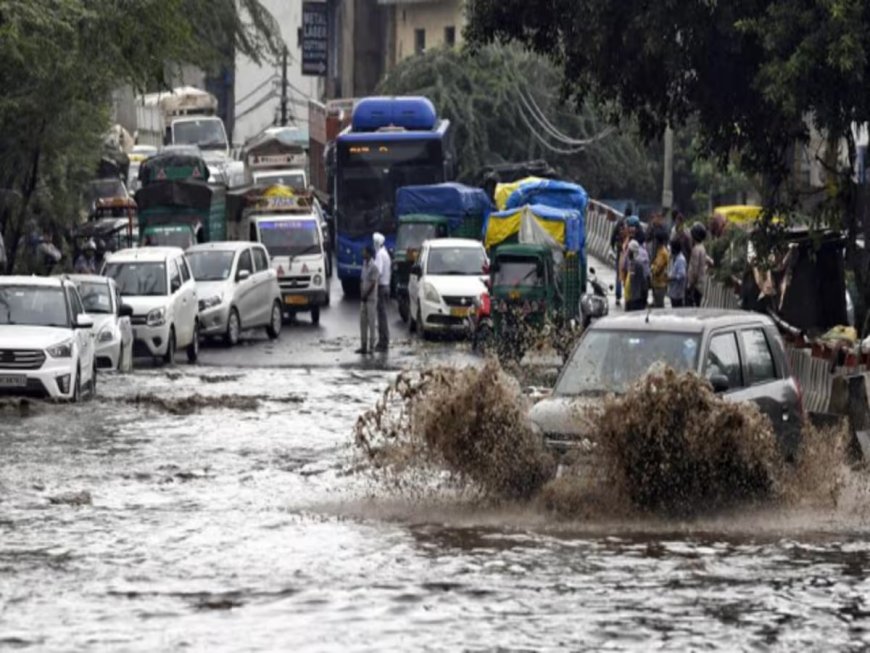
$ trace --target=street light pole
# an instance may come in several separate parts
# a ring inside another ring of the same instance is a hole
[[[281,126],[287,126],[288,122],[288,50],[285,44],[282,55],[282,80],[281,103]]]
[[[673,206],[673,169],[674,147],[674,133],[671,127],[667,125],[664,136],[664,153],[662,205],[663,209],[670,210]]]

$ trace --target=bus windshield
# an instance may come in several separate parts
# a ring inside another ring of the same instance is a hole
[[[354,236],[366,234],[376,230],[391,233],[395,232],[394,206],[396,190],[402,186],[439,183],[444,181],[444,161],[441,141],[436,139],[416,141],[373,141],[369,143],[349,142],[340,143],[338,150],[337,206],[339,215],[339,229],[347,235]]]

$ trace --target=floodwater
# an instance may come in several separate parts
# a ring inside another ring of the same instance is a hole
[[[525,505],[487,506],[435,498],[417,502],[383,491],[358,469],[352,431],[358,415],[376,401],[395,373],[379,370],[181,367],[174,371],[146,370],[127,377],[103,377],[100,399],[77,406],[36,406],[27,417],[6,409],[0,417],[0,648],[46,651],[267,651],[472,650],[864,650],[870,647],[870,528],[860,505],[841,505],[837,510],[806,512],[759,508],[683,522],[644,519],[589,523],[559,520]]]

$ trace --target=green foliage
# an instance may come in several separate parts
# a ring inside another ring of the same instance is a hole
[[[0,197],[0,221],[12,268],[26,223],[36,217],[45,225],[69,228],[77,218],[82,187],[95,170],[102,136],[108,127],[108,104],[112,90],[128,83],[138,89],[165,85],[172,68],[187,63],[206,67],[218,64],[227,51],[236,50],[256,60],[266,52],[277,52],[277,25],[257,0],[119,0],[0,0],[0,143],[0,189],[7,189]]]
[[[488,164],[544,158],[568,178],[576,180],[596,196],[651,196],[655,194],[656,182],[645,151],[630,129],[608,135],[584,147],[560,142],[534,116],[536,106],[557,131],[576,140],[591,139],[607,128],[606,123],[590,102],[583,103],[578,110],[561,102],[559,71],[542,58],[504,47],[486,47],[471,53],[450,49],[435,49],[403,61],[382,82],[378,91],[387,94],[417,94],[429,97],[442,115],[452,120],[456,142],[460,178],[478,182],[480,170]]]

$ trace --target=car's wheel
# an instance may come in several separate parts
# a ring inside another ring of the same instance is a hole
[[[199,350],[199,325],[198,320],[194,322],[193,337],[186,349],[187,359],[189,363],[193,364],[197,362]]]
[[[232,308],[228,318],[227,329],[224,338],[225,344],[230,347],[234,346],[238,343],[241,329],[240,318],[236,308]]]
[[[326,307],[330,306],[331,300],[330,292],[328,290],[327,292],[325,302],[325,307]]]
[[[97,394],[98,369],[95,361],[94,363],[92,371],[92,376],[90,384],[90,397],[95,398]]]
[[[398,299],[398,310],[400,317],[404,323],[408,323],[409,319],[410,308],[409,303],[409,299],[401,295]]]
[[[333,275],[333,269],[332,256],[327,254],[326,261],[326,274],[327,278],[331,279]]]
[[[425,324],[420,303],[418,300],[417,309],[417,331],[421,337],[425,340],[429,337],[425,327]]]
[[[311,310],[311,320],[313,325],[319,325],[320,317],[320,306],[314,306]]]
[[[167,350],[163,357],[164,364],[171,366],[175,364],[176,346],[176,340],[174,328],[173,326],[170,330],[167,346]]]
[[[134,367],[133,358],[133,349],[132,345],[124,351],[123,364],[123,372],[128,373],[132,372]]]
[[[73,392],[70,399],[72,403],[78,403],[81,398],[81,370],[80,366],[77,366],[75,374],[75,380],[73,386]]]
[[[119,350],[118,361],[116,371],[120,373],[125,371],[125,350],[123,342],[119,346]]]
[[[270,322],[266,329],[267,334],[270,339],[278,339],[283,323],[283,310],[281,304],[277,301],[275,301],[272,308]]]
[[[411,310],[409,305],[409,331],[414,334],[418,328],[418,323],[417,319]],[[417,315],[419,316],[419,303],[418,301]]]

